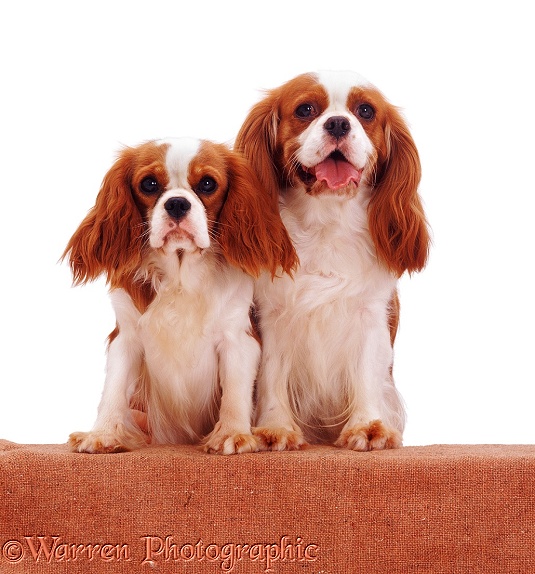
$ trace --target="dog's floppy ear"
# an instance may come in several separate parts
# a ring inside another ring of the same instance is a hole
[[[134,201],[130,187],[131,148],[126,148],[105,176],[94,206],[89,212],[71,238],[61,258],[68,257],[75,284],[83,284],[105,274],[108,282],[113,286],[122,283],[124,278],[132,276],[138,270],[141,260],[142,234],[142,218],[139,210]]]
[[[386,148],[386,160],[379,166],[368,214],[370,232],[373,239],[379,256],[389,268],[399,276],[405,271],[412,272],[421,270],[426,264],[430,242],[427,224],[420,198],[417,191],[421,175],[421,166],[416,146],[405,123],[398,112],[393,106],[389,106],[389,112],[385,128]]]
[[[227,260],[255,278],[263,270],[268,270],[274,277],[281,268],[285,272],[291,274],[297,264],[297,255],[280,217],[278,206],[270,197],[247,161],[238,152],[229,152],[228,163],[229,186],[226,199],[219,216],[219,224],[218,241]]]
[[[278,103],[279,96],[277,90],[271,90],[264,99],[252,107],[243,124],[236,138],[234,149],[244,155],[257,175],[274,204],[278,204],[280,174],[277,173],[274,161],[277,133],[277,128],[279,120]]]

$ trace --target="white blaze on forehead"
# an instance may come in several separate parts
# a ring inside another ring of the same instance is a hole
[[[354,87],[372,87],[371,83],[358,73],[347,71],[322,71],[317,74],[318,81],[326,88],[329,98],[329,109],[345,110],[347,107],[347,101],[350,90]]]
[[[169,179],[168,189],[174,189],[178,188],[189,189],[188,176],[189,165],[191,161],[198,153],[200,146],[200,140],[193,138],[168,138],[157,141],[159,145],[169,145],[166,156],[166,166]]]

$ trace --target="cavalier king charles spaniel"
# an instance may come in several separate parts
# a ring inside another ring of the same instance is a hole
[[[429,239],[427,223],[417,190],[420,179],[420,163],[417,149],[401,115],[372,84],[352,72],[325,72],[301,75],[271,91],[251,109],[237,137],[235,148],[247,157],[278,208],[299,257],[299,266],[293,277],[260,275],[255,291],[263,351],[257,387],[256,435],[264,449],[279,450],[300,448],[306,441],[331,443],[359,451],[400,447],[405,418],[404,408],[392,378],[393,346],[398,324],[399,308],[396,285],[402,273],[422,270],[428,257]]]
[[[147,444],[195,443],[202,440],[207,452],[230,454],[257,450],[257,441],[251,433],[253,389],[261,353],[259,341],[250,316],[255,278],[263,269],[270,276],[291,272],[296,262],[295,252],[273,203],[244,158],[221,144],[185,138],[152,141],[133,148],[125,148],[105,177],[95,204],[68,243],[64,256],[68,256],[75,284],[82,284],[103,274],[107,278],[117,326],[110,335],[105,384],[94,428],[89,432],[71,434],[69,443],[74,451],[93,453],[120,452]]]

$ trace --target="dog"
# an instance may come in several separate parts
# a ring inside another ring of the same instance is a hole
[[[228,454],[256,451],[259,445],[251,432],[253,389],[260,357],[260,343],[251,319],[254,279],[262,270],[271,275],[290,273],[296,264],[296,255],[279,215],[251,168],[241,155],[218,143],[187,138],[152,141],[124,149],[105,177],[95,204],[70,240],[62,257],[68,257],[75,284],[83,284],[105,274],[117,323],[109,339],[105,384],[93,430],[70,434],[69,444],[74,451],[90,453],[122,452],[150,444],[202,443],[206,452]]]
[[[298,254],[299,266],[293,278],[287,275],[273,279],[267,274],[260,275],[255,291],[263,351],[257,386],[256,435],[264,450],[298,449],[307,442],[323,442],[358,451],[401,447],[405,420],[404,406],[392,380],[393,346],[400,316],[396,285],[402,273],[421,271],[427,262],[430,241],[427,221],[418,192],[421,170],[417,148],[399,111],[368,81],[353,72],[305,73],[270,91],[251,109],[236,138],[235,149],[247,157],[279,211]]]

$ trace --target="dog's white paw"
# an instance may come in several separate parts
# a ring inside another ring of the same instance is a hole
[[[343,430],[335,444],[336,446],[352,450],[366,452],[364,451],[391,449],[402,447],[402,437],[398,430],[387,427],[379,420],[374,420],[367,424],[357,425]]]
[[[103,430],[95,430],[88,432],[75,432],[70,435],[68,443],[73,452],[96,454],[105,454],[125,452],[146,446],[148,442],[148,437],[141,432],[128,431],[123,424],[118,424],[113,431]]]
[[[281,427],[277,428],[265,427],[257,427],[252,430],[260,445],[260,450],[271,451],[300,450],[306,443],[301,431],[291,430]]]
[[[251,433],[243,433],[231,431],[226,431],[221,427],[214,430],[204,441],[203,447],[206,452],[213,454],[222,454],[226,455],[256,452],[260,449],[256,439]]]

